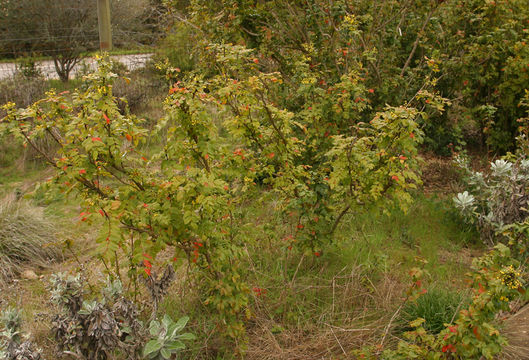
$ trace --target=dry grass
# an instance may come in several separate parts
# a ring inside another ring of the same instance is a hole
[[[278,334],[271,333],[269,324],[263,323],[249,334],[251,342],[246,353],[246,359],[275,360],[336,359],[340,357],[350,358],[351,351],[375,342],[376,338],[374,334],[383,332],[384,324],[380,321],[373,323],[369,327],[349,328],[334,327],[330,325],[323,328],[315,327],[314,331],[297,331],[285,330]]]
[[[52,262],[61,258],[61,252],[55,244],[57,231],[56,224],[45,216],[42,208],[36,207],[24,201],[18,201],[12,196],[8,196],[1,200],[0,205],[0,282],[5,282],[9,281],[18,275],[25,267],[45,267]]]
[[[49,302],[50,294],[48,288],[50,275],[60,272],[64,272],[74,274],[82,272],[87,280],[87,287],[89,282],[93,287],[106,279],[102,263],[93,256],[95,247],[94,242],[95,232],[88,232],[84,234],[75,235],[76,241],[69,255],[65,258],[59,257],[57,261],[51,262],[38,272],[40,278],[34,279],[16,279],[9,283],[0,283],[0,308],[15,307],[21,310],[24,318],[22,329],[24,333],[31,335],[31,339],[43,350],[43,359],[57,359],[56,342],[50,332],[52,318],[56,313],[56,308]],[[65,230],[61,228],[59,234],[60,239],[65,236],[72,237],[72,229]],[[61,226],[68,226],[67,222],[60,222]],[[55,233],[59,230],[54,226]],[[28,267],[32,264],[24,264]]]
[[[501,359],[516,360],[525,360],[529,359],[529,305],[526,305],[505,321],[503,333],[507,338],[509,343],[504,349],[502,354]]]
[[[375,346],[380,344],[384,333],[388,333],[384,345],[389,346],[394,340],[391,334],[391,328],[396,324],[390,324],[390,319],[402,302],[403,285],[388,274],[384,274],[382,278],[375,283],[371,283],[359,266],[353,266],[329,279],[313,279],[319,294],[333,294],[321,304],[314,299],[314,303],[307,302],[304,304],[308,321],[298,326],[288,326],[274,315],[274,306],[266,299],[254,298],[255,307],[251,324],[248,327],[249,344],[246,353],[246,359],[275,360],[328,359],[351,358],[351,352],[370,345]],[[300,283],[284,284],[285,300],[289,297],[294,297],[300,301],[304,299],[303,292],[309,292],[307,299],[314,293],[301,280]]]
[[[19,73],[9,79],[1,80],[0,83],[0,105],[10,102],[14,102],[19,107],[26,107],[43,97],[45,92],[48,90],[49,86],[46,80],[40,77],[31,78],[27,78]],[[5,112],[0,109],[0,118],[5,116]]]
[[[455,166],[450,157],[441,157],[430,153],[422,154],[422,159],[424,162],[421,170],[422,174],[423,186],[426,193],[453,193],[459,191],[460,183],[460,177]]]

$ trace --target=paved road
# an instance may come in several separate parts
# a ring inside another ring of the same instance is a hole
[[[138,68],[144,67],[147,61],[151,58],[152,54],[134,54],[132,55],[121,55],[111,56],[111,59],[121,62],[127,66],[130,71]],[[50,79],[58,79],[58,76],[55,70],[54,64],[52,60],[47,60],[43,61],[36,62],[37,67],[41,70],[45,78]],[[16,71],[16,63],[0,63],[0,80],[5,79],[13,75]],[[96,62],[94,57],[84,58],[84,59],[71,70],[70,77],[74,78],[77,71],[81,68],[81,64],[84,63],[94,70]]]

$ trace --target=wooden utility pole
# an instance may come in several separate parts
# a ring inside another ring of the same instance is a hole
[[[112,35],[111,28],[110,5],[110,0],[97,0],[98,21],[99,27],[100,51],[107,51],[112,50]]]

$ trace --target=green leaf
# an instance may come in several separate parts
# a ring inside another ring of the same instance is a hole
[[[173,321],[167,314],[165,314],[162,320],[163,327],[167,330]]]
[[[417,318],[409,323],[410,326],[416,328],[422,325],[426,320],[423,318]]]
[[[178,340],[173,342],[172,342],[165,347],[173,352],[174,352],[185,349],[185,344],[182,342]]]
[[[495,250],[496,248],[502,256],[506,256],[505,257],[510,255],[510,249],[508,247],[501,243],[500,243],[495,246]]]
[[[188,316],[184,316],[177,321],[176,325],[176,332],[177,332],[184,328],[189,320],[189,318]]]
[[[180,335],[177,337],[181,340],[195,340],[196,338],[196,336],[194,334],[190,333],[185,333]]]
[[[149,355],[157,352],[161,349],[162,345],[158,340],[151,340],[145,345],[144,352],[144,356],[148,356]]]
[[[169,349],[164,348],[163,347],[160,351],[161,354],[164,359],[169,359],[171,355],[171,351],[167,350]]]
[[[160,324],[158,321],[154,320],[153,320],[150,325],[149,332],[152,336],[157,336],[159,332],[160,328]]]

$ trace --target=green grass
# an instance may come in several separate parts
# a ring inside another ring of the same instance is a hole
[[[405,213],[397,209],[391,209],[391,215],[384,215],[377,207],[370,209],[356,212],[345,219],[338,234],[341,243],[350,244],[350,250],[365,261],[369,261],[377,254],[385,254],[390,260],[389,266],[403,269],[402,273],[407,273],[406,269],[416,265],[416,257],[424,258],[428,263],[425,268],[430,271],[435,280],[447,281],[460,274],[465,265],[460,263],[458,253],[464,248],[469,247],[473,249],[478,248],[478,235],[474,229],[462,226],[452,214],[451,199],[433,198],[418,196],[409,211]]]
[[[22,195],[37,182],[42,180],[48,165],[42,159],[42,158],[28,147],[24,148],[21,141],[15,139],[11,136],[5,135],[0,135],[0,197],[3,197],[14,192],[21,192]]]
[[[427,331],[433,334],[438,334],[445,328],[445,324],[450,324],[455,320],[459,309],[464,308],[470,301],[469,295],[464,292],[457,292],[438,287],[430,287],[427,293],[418,298],[415,302],[409,302],[403,307],[398,320],[399,325],[396,330],[401,332],[414,330],[409,325],[410,322],[420,318],[426,319],[423,326]]]
[[[18,168],[17,165],[8,166],[4,168],[0,168],[0,198],[12,193],[21,191],[21,194],[24,195],[26,186],[30,187],[36,182],[42,180],[43,170],[46,168],[44,164],[36,162],[27,162],[23,165],[23,169]]]
[[[469,263],[459,261],[461,251],[468,246],[479,249],[476,244],[477,234],[472,230],[464,230],[454,220],[450,211],[450,201],[445,199],[429,198],[420,196],[407,214],[394,210],[390,216],[382,214],[379,208],[364,209],[358,210],[345,218],[336,235],[336,241],[331,247],[325,250],[322,257],[305,259],[298,271],[296,281],[301,288],[317,284],[321,291],[314,287],[310,296],[303,296],[308,299],[317,299],[319,309],[313,312],[325,313],[325,309],[320,308],[333,305],[329,285],[334,281],[335,290],[341,283],[356,281],[355,285],[367,291],[374,290],[388,275],[403,283],[409,282],[408,271],[419,264],[417,257],[427,260],[426,268],[430,275],[425,281],[451,287],[461,283],[468,268]],[[271,259],[260,260],[260,270],[264,273],[255,280],[268,278],[271,282],[270,287],[281,290],[285,284],[276,284],[278,278],[285,278],[290,281],[296,271],[300,254],[294,254],[279,267],[279,261],[285,254],[272,250]],[[350,278],[340,279],[344,272],[355,270],[354,279]],[[297,308],[301,308],[303,303],[300,299],[294,299]],[[301,316],[307,312],[297,309]],[[264,251],[257,253],[261,255]]]

